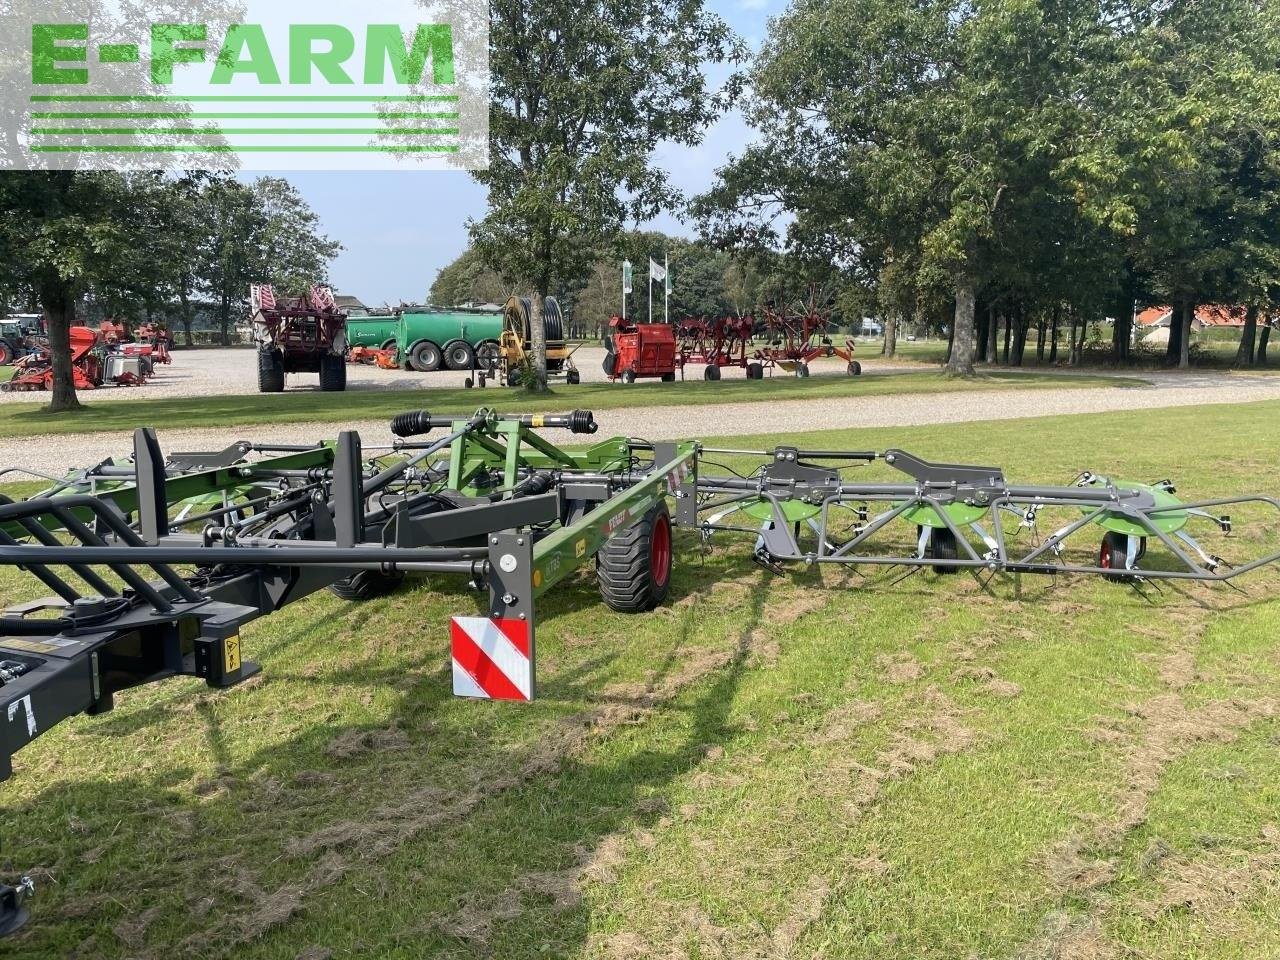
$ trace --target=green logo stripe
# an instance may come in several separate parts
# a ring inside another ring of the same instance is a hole
[[[457,153],[461,149],[455,145],[372,145],[338,146],[330,145],[172,145],[36,145],[28,148],[34,152],[82,152],[121,153],[171,153],[176,152],[201,153],[262,152],[295,153],[410,153],[416,152]]]
[[[457,120],[460,115],[456,112],[369,112],[347,113],[316,112],[300,113],[258,112],[238,113],[220,113],[156,112],[152,111],[140,112],[124,111],[114,112],[76,112],[57,111],[53,112],[31,112],[32,119],[52,120],[87,119],[97,120],[118,119],[142,120],[151,119],[187,119],[192,120],[219,119],[297,119],[301,120],[318,119],[354,119],[377,120],[386,118],[403,119],[434,119]]]
[[[184,96],[152,95],[120,96],[110,95],[32,95],[31,102],[379,102],[383,101],[406,102],[457,102],[458,95],[413,95],[315,96],[295,95],[282,96],[226,95]]]
[[[214,136],[238,134],[257,135],[378,135],[392,134],[410,136],[458,136],[459,128],[418,129],[404,128],[266,128],[219,128],[208,130],[198,130],[187,128],[160,129],[144,127],[96,128],[59,127],[55,128],[34,128],[30,131],[33,135],[52,136],[67,136],[82,135],[86,136],[143,134],[160,135]]]

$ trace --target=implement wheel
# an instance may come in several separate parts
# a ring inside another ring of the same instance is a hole
[[[958,544],[955,536],[949,529],[941,528],[933,528],[930,533],[928,548],[928,554],[932,559],[947,560],[955,560],[959,558]],[[936,574],[943,575],[956,574],[960,568],[946,565],[936,565],[932,568]]]
[[[721,371],[718,365],[708,365],[704,370],[704,379],[710,381],[717,381],[721,379]]]
[[[409,362],[414,370],[425,373],[438,371],[442,364],[442,355],[439,346],[430,341],[423,341],[414,345],[409,355]]]
[[[392,593],[404,580],[404,574],[386,574],[373,570],[361,570],[351,576],[339,580],[329,586],[330,593],[346,601],[365,601]]]
[[[651,507],[642,520],[630,527],[615,533],[599,550],[596,557],[597,580],[602,598],[611,609],[623,612],[639,612],[653,609],[665,599],[669,591],[673,563],[671,519],[664,499]]]
[[[763,365],[758,362],[749,363],[746,369],[748,379],[753,379],[758,380],[763,379]]]
[[[1105,579],[1114,582],[1130,582],[1135,578],[1127,571],[1128,535],[1121,533],[1110,531],[1104,535],[1099,552],[1098,566],[1107,571],[1119,571],[1114,573],[1103,573]],[[1141,538],[1139,549],[1134,559],[1140,558],[1145,552],[1145,538]]]
[[[859,361],[850,361],[847,366],[847,372],[849,376],[859,376],[863,372]]]
[[[797,378],[807,378],[811,375],[807,363],[800,362],[797,363],[794,371]]]

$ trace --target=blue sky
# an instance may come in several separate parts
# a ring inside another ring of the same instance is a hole
[[[465,220],[485,213],[485,191],[464,173],[431,171],[282,173],[294,183],[321,217],[325,233],[341,241],[346,248],[331,266],[331,280],[341,292],[356,295],[370,305],[422,300],[438,270],[466,248]],[[737,114],[724,117],[709,130],[703,143],[696,148],[663,147],[655,161],[670,171],[675,184],[689,194],[705,189],[728,154],[739,152],[748,139],[748,128]],[[781,12],[785,0],[710,0],[708,5],[726,19],[753,49],[759,46],[769,16]],[[674,233],[689,233],[689,229],[670,216],[663,216],[653,226]]]

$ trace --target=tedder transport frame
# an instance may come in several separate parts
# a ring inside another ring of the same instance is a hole
[[[659,444],[618,436],[572,452],[550,443],[537,430],[595,434],[593,414],[519,415],[480,410],[468,418],[405,413],[392,420],[393,445],[363,448],[355,431],[312,446],[261,445],[241,440],[218,452],[163,455],[152,429],[136,430],[133,457],[74,472],[28,501],[0,500],[0,566],[23,570],[56,596],[12,605],[0,615],[0,780],[12,775],[11,756],[66,717],[107,712],[119,691],[178,675],[197,676],[216,689],[236,685],[259,670],[241,651],[239,627],[327,587],[343,599],[364,600],[392,590],[406,576],[460,576],[488,594],[487,616],[454,616],[450,625],[453,689],[460,696],[527,701],[535,697],[535,600],[580,567],[593,562],[602,598],[614,610],[639,613],[663,602],[671,585],[674,522],[708,539],[738,533],[754,538],[753,559],[777,573],[785,562],[900,566],[912,570],[1094,574],[1134,583],[1166,579],[1224,581],[1280,559],[1280,551],[1230,564],[1189,535],[1192,520],[1226,538],[1233,521],[1212,511],[1247,504],[1280,515],[1280,501],[1254,494],[1182,503],[1168,481],[1135,485],[1085,473],[1068,486],[1010,485],[999,467],[931,463],[903,451],[714,449],[695,440]],[[31,884],[25,877],[15,886],[0,885],[0,936],[22,925]],[[895,482],[854,482],[844,471],[879,461],[903,476]],[[1103,536],[1080,549],[1075,543],[1099,529]]]

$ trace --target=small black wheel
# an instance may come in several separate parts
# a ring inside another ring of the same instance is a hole
[[[637,612],[651,610],[668,596],[673,563],[672,544],[672,527],[666,501],[661,499],[634,525],[617,532],[602,545],[596,556],[597,579],[602,599],[611,609],[623,612]]]
[[[861,376],[862,370],[860,363],[856,361],[850,361],[847,367],[847,372],[849,376]]]
[[[930,558],[941,560],[955,560],[959,558],[958,544],[955,536],[949,528],[931,528],[927,552]],[[954,574],[960,571],[958,567],[947,565],[935,565],[933,569],[935,573],[942,575]]]
[[[330,592],[341,599],[349,601],[365,601],[392,593],[404,581],[404,574],[387,574],[372,570],[362,570],[350,576],[337,581],[329,586]]]
[[[506,377],[506,385],[509,387],[516,387],[520,385],[522,378],[520,372],[517,370],[511,370]]]
[[[795,366],[795,376],[798,378],[808,378],[810,374],[809,368],[807,364],[802,361]]]
[[[661,382],[674,382],[676,378],[675,371],[664,373],[661,376]]]
[[[616,377],[616,354],[608,350],[605,355],[602,365],[603,372],[610,377]]]
[[[278,351],[269,346],[264,345],[259,348],[258,355],[258,386],[259,392],[266,393],[282,392],[284,388],[285,376],[283,365],[283,360]]]
[[[1122,571],[1113,573],[1103,573],[1104,578],[1113,582],[1127,582],[1133,579],[1132,575],[1122,572],[1127,570],[1128,536],[1117,532],[1106,532],[1100,545],[1098,565],[1105,571]],[[1140,547],[1140,552],[1145,552],[1145,542]]]
[[[493,369],[497,364],[500,358],[501,348],[498,342],[494,340],[485,340],[476,346],[475,350],[477,366],[481,369]]]
[[[396,339],[392,338],[383,342],[380,349],[389,351],[395,349],[397,343]]]
[[[474,380],[469,377],[464,380],[464,385],[463,383],[465,389],[472,389],[475,385]]]
[[[763,365],[758,362],[754,362],[747,365],[747,375],[749,379],[754,379],[758,380],[763,379]]]
[[[704,368],[704,379],[710,381],[717,381],[721,379],[721,371],[718,365],[709,365]]]
[[[569,385],[576,385],[580,383],[580,374],[578,370],[574,369],[566,372],[566,383]]]
[[[439,370],[442,363],[442,356],[439,346],[429,341],[422,341],[414,346],[410,352],[409,361],[413,369],[419,372],[433,372]]]
[[[459,371],[472,369],[476,355],[470,344],[461,340],[456,340],[446,345],[443,351],[444,361],[448,369]]]
[[[635,382],[637,378],[635,370],[630,368],[622,372],[621,378],[624,383],[631,384]]]

